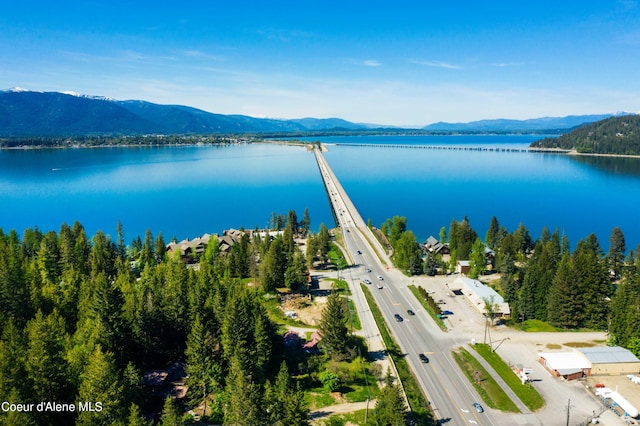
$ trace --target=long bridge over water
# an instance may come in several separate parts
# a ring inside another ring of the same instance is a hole
[[[534,148],[526,147],[528,148],[505,147],[493,146],[489,147],[483,146],[445,145],[433,145],[411,144],[372,144],[368,143],[364,144],[350,143],[340,143],[339,146],[362,147],[373,147],[409,149],[420,149],[443,150],[474,151],[502,152],[525,153],[529,153],[533,152],[542,153],[565,154],[569,152],[568,150],[556,149]],[[326,143],[326,145],[332,145],[327,143]]]

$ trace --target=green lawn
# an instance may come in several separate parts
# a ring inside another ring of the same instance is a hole
[[[535,411],[540,409],[545,405],[545,401],[531,384],[528,383],[523,385],[520,380],[507,364],[504,362],[496,352],[492,352],[489,345],[483,344],[471,345],[496,371],[500,376],[514,392],[518,397],[530,410]]]
[[[534,319],[530,319],[523,322],[517,322],[512,323],[513,327],[522,331],[529,332],[556,332],[561,330],[544,321]]]
[[[462,347],[458,351],[453,352],[454,358],[466,376],[480,395],[486,405],[492,408],[507,412],[519,413],[520,411],[515,404],[498,384],[472,355]]]

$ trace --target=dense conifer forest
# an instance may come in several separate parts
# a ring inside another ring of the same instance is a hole
[[[307,262],[293,240],[294,233],[308,232],[308,215],[300,222],[294,212],[276,217],[281,231],[265,237],[247,232],[223,255],[217,238],[212,237],[203,252],[169,254],[161,233],[154,238],[150,231],[126,246],[121,225],[114,240],[101,231],[89,238],[81,224],[62,225],[59,232],[26,229],[21,237],[15,230],[0,233],[0,401],[32,407],[26,411],[0,410],[0,424],[17,425],[75,424],[82,425],[137,425],[155,421],[173,425],[182,424],[184,410],[206,404],[209,421],[231,424],[307,424],[308,409],[301,391],[290,382],[290,370],[285,361],[282,338],[263,304],[264,295],[278,287],[305,288],[308,280]],[[38,407],[39,403],[58,403],[62,406]],[[261,282],[261,287],[248,284]],[[160,387],[156,378],[164,380]]]
[[[631,155],[640,155],[640,115],[627,115],[611,118],[581,126],[570,132],[555,138],[547,138],[531,143],[532,148],[558,148],[568,150],[575,150],[580,153]]]

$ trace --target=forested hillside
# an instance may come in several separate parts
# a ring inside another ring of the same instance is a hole
[[[614,117],[582,126],[568,133],[556,138],[547,138],[531,143],[532,148],[557,148],[569,150],[575,150],[580,153],[614,154],[621,155],[640,155],[640,115],[627,115],[629,116]]]

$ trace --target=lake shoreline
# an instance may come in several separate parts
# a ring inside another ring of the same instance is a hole
[[[36,145],[32,146],[24,145],[7,147],[5,146],[0,146],[0,151],[5,150],[9,151],[16,150],[40,150],[53,149],[118,148],[148,148],[171,147],[171,148],[182,147],[229,145],[259,143],[308,147],[313,143],[297,139],[292,140],[280,139],[254,139],[243,137],[236,138],[238,139],[220,142],[173,143],[159,144],[161,143],[140,144],[105,144],[101,145],[79,144],[70,144],[63,146],[56,146]],[[588,156],[601,157],[624,158],[640,158],[640,155],[624,154],[598,153],[580,153],[574,149],[570,150],[559,148],[551,148],[527,147],[529,148],[522,148],[534,153],[548,153],[563,154],[573,156]],[[473,147],[466,147],[470,149]],[[375,143],[370,145],[376,145]]]

